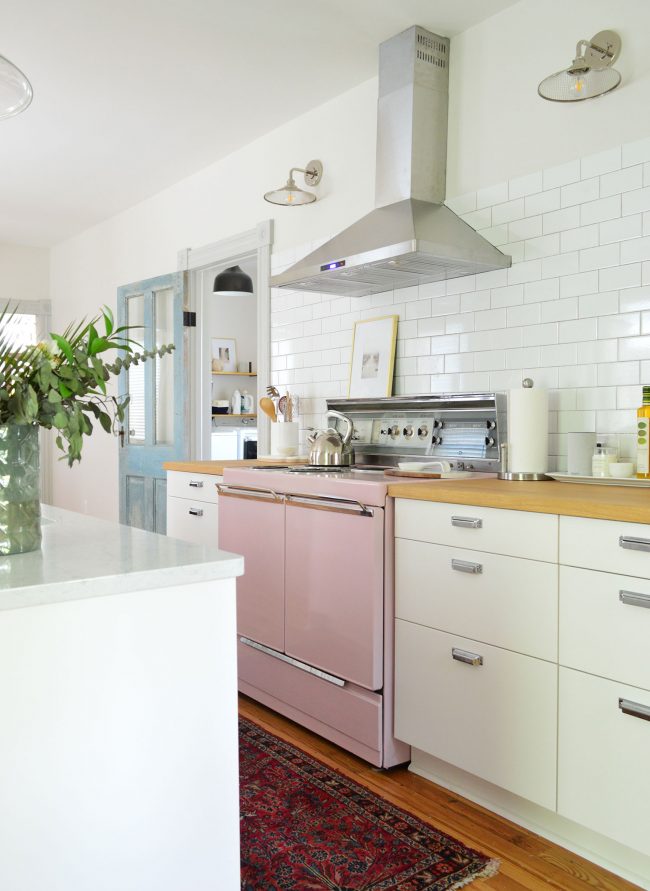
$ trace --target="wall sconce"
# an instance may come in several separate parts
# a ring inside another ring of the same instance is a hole
[[[614,90],[621,82],[621,74],[611,67],[618,57],[621,49],[621,39],[615,32],[607,30],[597,33],[590,41],[580,40],[576,48],[576,56],[571,66],[544,79],[538,86],[538,94],[544,99],[561,102],[579,101],[596,97]]]
[[[31,103],[33,96],[33,91],[30,83],[26,76],[12,62],[0,55],[0,120],[14,116],[25,110]]]
[[[264,200],[277,205],[289,206],[307,204],[316,201],[317,197],[314,193],[306,191],[297,187],[293,177],[294,172],[299,172],[304,174],[305,185],[315,186],[320,183],[323,172],[323,164],[318,160],[311,160],[305,168],[291,168],[288,179],[285,185],[279,189],[270,191],[264,195]]]

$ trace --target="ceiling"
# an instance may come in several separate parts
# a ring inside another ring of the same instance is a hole
[[[25,71],[35,89],[33,105],[20,116],[0,123],[0,242],[39,246],[53,245],[179,181],[287,121],[377,74],[377,46],[381,41],[416,23],[449,37],[516,3],[512,0],[248,0],[4,0],[0,22],[0,52]]]

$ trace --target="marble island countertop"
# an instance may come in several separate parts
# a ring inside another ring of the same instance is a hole
[[[243,558],[218,549],[190,543],[49,506],[43,504],[42,549],[29,553],[0,557],[0,610],[29,607],[206,581],[232,578],[243,574]]]

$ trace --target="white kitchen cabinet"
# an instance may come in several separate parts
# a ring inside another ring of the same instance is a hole
[[[650,856],[650,773],[647,756],[650,749],[650,692],[627,686],[582,672],[560,668],[558,812],[564,816]],[[621,705],[638,714],[625,714]]]
[[[544,807],[555,809],[556,798],[557,665],[400,620],[396,621],[396,734],[418,748]],[[477,664],[459,661],[461,657]]]
[[[557,658],[557,564],[540,562],[398,538],[396,542],[396,616],[400,618],[555,662]]]
[[[222,477],[210,474],[169,471],[167,478],[167,536],[209,546],[218,547],[219,539],[218,512],[218,495],[217,484],[222,481]]]
[[[646,578],[650,579],[650,526],[634,523],[573,517],[560,517],[560,560],[562,564]]]
[[[398,499],[396,503],[396,537],[484,551],[536,560],[556,562],[558,543],[558,517],[553,515],[473,506]]]

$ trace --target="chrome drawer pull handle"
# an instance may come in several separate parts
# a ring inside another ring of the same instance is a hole
[[[203,509],[191,508],[190,508],[188,512],[190,516],[200,517],[204,516],[203,515]]]
[[[190,480],[189,482],[189,486],[193,488],[203,488],[204,483],[205,482],[201,481]]]
[[[451,563],[452,570],[454,570],[471,574],[481,574],[483,570],[482,564],[452,558]]]
[[[625,549],[637,550],[638,551],[650,552],[650,539],[627,536],[619,536],[619,546]]]
[[[469,517],[455,516],[451,516],[451,522],[452,526],[467,528],[482,528],[482,519]]]
[[[452,648],[452,658],[457,661],[459,661],[472,666],[483,665],[483,658],[481,655],[457,648]]]
[[[634,702],[620,697],[618,703],[620,709],[624,714],[639,718],[643,720],[650,721],[650,706],[643,704]]]
[[[622,603],[626,604],[650,609],[650,595],[628,591],[620,590],[619,593],[619,599]]]

